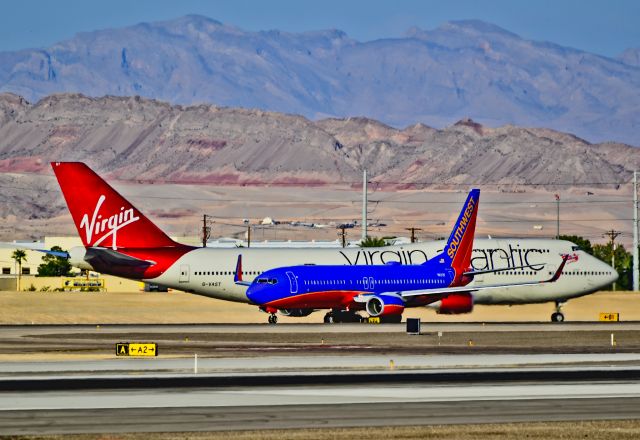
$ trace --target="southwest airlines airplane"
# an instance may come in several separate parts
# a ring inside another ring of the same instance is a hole
[[[306,264],[329,265],[379,265],[394,261],[404,265],[424,263],[442,251],[446,242],[437,241],[379,248],[311,249],[271,249],[263,248],[229,249],[197,248],[175,242],[87,166],[76,162],[53,162],[52,166],[83,244],[69,250],[70,261],[76,267],[157,284],[192,293],[221,299],[252,304],[246,294],[246,287],[234,283],[235,266],[241,252],[245,260],[243,275],[248,282],[269,269]],[[561,306],[569,299],[592,293],[616,280],[618,275],[611,267],[582,251],[570,241],[541,239],[474,239],[471,266],[477,271],[506,270],[475,275],[471,286],[518,283],[524,281],[543,281],[553,275],[553,269],[562,263],[561,254],[570,254],[559,281],[533,286],[515,286],[476,292],[471,295],[450,294],[428,305],[440,313],[470,313],[475,304],[518,304],[556,302],[556,311],[552,316],[552,321],[564,321]],[[313,309],[279,309],[280,313],[291,316],[308,316]],[[334,310],[328,315],[338,322],[344,315],[341,310]]]
[[[246,294],[250,301],[259,305],[260,309],[270,314],[269,323],[277,323],[277,312],[281,309],[299,309],[303,310],[330,309],[354,311],[363,309],[372,317],[377,317],[385,322],[400,322],[404,308],[425,306],[454,294],[461,298],[471,298],[471,294],[479,291],[518,286],[533,286],[558,280],[569,256],[565,254],[560,266],[551,278],[545,281],[525,281],[520,283],[478,286],[468,286],[476,275],[529,268],[531,265],[489,270],[474,270],[471,266],[471,258],[480,191],[476,189],[470,192],[443,251],[421,264],[403,265],[394,260],[383,265],[361,266],[327,265],[301,265],[267,270],[252,282],[242,281],[242,259],[239,255],[234,278],[236,284],[248,286]]]

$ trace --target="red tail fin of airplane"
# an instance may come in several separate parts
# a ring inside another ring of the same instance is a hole
[[[473,189],[470,192],[456,222],[443,252],[441,256],[455,271],[458,276],[469,270],[474,238],[480,191],[479,189]]]
[[[121,248],[158,248],[178,245],[172,240],[137,209],[87,166],[83,163],[77,162],[52,162],[51,164],[83,243],[87,247],[109,247],[115,250]]]

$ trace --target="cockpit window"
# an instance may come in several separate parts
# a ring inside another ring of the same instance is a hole
[[[278,280],[275,278],[258,278],[257,281],[258,284],[270,284],[274,285],[278,283]]]

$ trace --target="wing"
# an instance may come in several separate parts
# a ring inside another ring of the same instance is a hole
[[[568,258],[568,255],[563,255],[561,264],[560,265],[552,277],[546,280],[525,282],[506,284],[500,284],[480,286],[469,286],[451,287],[405,291],[401,292],[402,297],[405,298],[417,296],[425,296],[445,295],[453,293],[471,292],[509,287],[522,286],[532,286],[554,282],[561,276],[562,272]]]
[[[547,265],[543,263],[541,264],[532,264],[520,266],[515,266],[496,269],[490,269],[484,270],[463,272],[465,273],[462,275],[472,275],[470,276],[482,274],[491,273],[501,272],[509,270],[521,269],[530,268],[536,266],[545,266]]]

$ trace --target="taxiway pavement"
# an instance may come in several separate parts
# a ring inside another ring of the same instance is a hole
[[[243,429],[368,426],[529,421],[640,419],[640,376],[639,323],[428,324],[428,335],[406,336],[404,325],[214,325],[0,326],[0,346],[7,360],[0,364],[0,435],[85,433],[209,431]],[[161,340],[159,358],[125,359],[115,357],[114,343],[129,337]],[[198,358],[197,371],[193,349],[207,350],[208,356]],[[620,345],[610,346],[610,333],[618,334]],[[37,361],[21,354],[40,355],[49,350]],[[440,348],[438,332],[445,334]],[[479,346],[467,344],[471,336]]]

